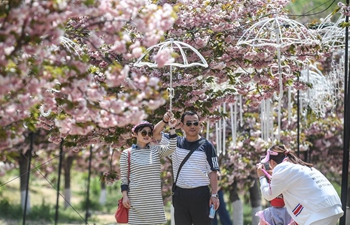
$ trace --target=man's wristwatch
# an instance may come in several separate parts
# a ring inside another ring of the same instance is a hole
[[[218,198],[218,194],[212,194],[211,197],[216,198]]]

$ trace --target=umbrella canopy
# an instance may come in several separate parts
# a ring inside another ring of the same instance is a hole
[[[170,66],[170,82],[168,90],[169,92],[170,108],[170,112],[172,109],[172,99],[175,95],[174,90],[172,86],[172,68],[173,66],[182,68],[186,68],[196,66],[201,66],[207,69],[208,65],[207,62],[201,54],[195,48],[188,44],[180,41],[176,41],[172,39],[165,41],[153,46],[149,47],[143,55],[138,59],[134,65],[138,67],[147,66],[151,68],[157,68],[165,66]],[[168,57],[164,63],[164,59],[161,65],[154,60],[160,55],[169,56],[175,55],[179,57]],[[190,61],[188,58],[188,54],[191,54],[191,58],[196,58],[200,61]],[[153,57],[148,57],[151,53]]]
[[[246,30],[242,36],[238,41],[237,45],[247,45],[255,47],[272,46],[278,48],[285,47],[294,44],[304,44],[308,43],[313,40],[316,40],[315,36],[302,24],[294,20],[276,15],[275,17],[271,18],[266,18],[259,21]]]
[[[150,54],[152,51],[156,51],[156,55],[160,54],[162,51],[166,51],[170,50],[170,53],[176,53],[181,57],[177,57],[177,59],[181,62],[171,61],[167,62],[163,65],[166,66],[173,66],[183,68],[191,67],[196,66],[201,66],[205,68],[209,66],[203,56],[199,53],[197,49],[186,43],[180,41],[176,41],[172,39],[167,40],[169,41],[165,41],[153,46],[149,47],[143,55],[135,62],[134,66],[140,67],[145,66],[151,67],[152,68],[156,67],[160,67],[157,62],[151,61],[144,61],[146,60],[146,56]],[[189,49],[194,52],[196,56],[197,55],[200,60],[200,62],[195,61],[193,62],[189,62],[185,49]]]

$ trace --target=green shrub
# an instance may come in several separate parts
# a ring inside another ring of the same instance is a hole
[[[28,215],[28,218],[32,220],[50,220],[51,217],[52,219],[52,215],[55,215],[55,211],[54,207],[49,205],[44,202],[46,201],[41,201],[43,202],[39,205],[33,205]]]
[[[101,190],[101,180],[100,182],[99,177],[95,177],[91,179],[90,186],[90,194],[94,196],[94,197],[98,197]]]
[[[22,215],[22,210],[20,205],[11,205],[8,199],[6,198],[0,200],[0,216],[4,218],[18,218],[19,215]]]
[[[91,199],[90,197],[89,201],[89,205],[88,206],[89,210],[101,210],[102,208],[102,207],[97,200]],[[84,200],[80,202],[78,207],[80,208],[78,209],[86,210],[87,206],[87,199],[84,199]]]

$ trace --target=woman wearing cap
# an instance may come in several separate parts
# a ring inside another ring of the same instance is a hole
[[[261,187],[260,187],[262,195],[266,200],[270,201],[278,196],[282,194],[288,212],[296,223],[303,225],[335,225],[343,213],[340,199],[335,189],[326,177],[309,163],[304,162],[291,151],[282,145],[275,145],[267,150],[266,156],[257,167],[257,174],[259,177]],[[269,163],[270,168],[273,170],[270,184],[264,175],[264,163]]]
[[[121,189],[123,196],[123,205],[127,208],[129,208],[129,224],[133,225],[150,224],[164,224],[166,221],[161,189],[161,180],[160,176],[161,170],[161,158],[171,154],[176,149],[176,136],[174,127],[177,123],[175,118],[169,122],[170,130],[170,138],[169,145],[150,145],[152,139],[154,126],[150,123],[145,121],[133,127],[132,134],[136,139],[136,144],[133,144],[131,148],[124,150],[121,155],[120,162]],[[128,151],[130,151],[130,171],[129,182],[128,180]]]

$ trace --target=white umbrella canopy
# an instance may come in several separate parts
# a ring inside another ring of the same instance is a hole
[[[278,48],[282,48],[294,44],[307,44],[311,41],[316,40],[315,35],[310,32],[304,25],[294,20],[276,15],[272,18],[266,18],[259,21],[246,30],[242,36],[238,41],[237,45],[248,45],[254,47],[272,46]]]
[[[199,66],[206,68],[208,67],[207,61],[205,59],[199,52],[199,51],[190,45],[186,43],[179,41],[175,41],[174,39],[170,39],[156,45],[149,47],[138,59],[135,63],[134,66],[138,67],[147,66],[151,68],[158,68],[166,66],[170,66],[170,82],[168,90],[169,94],[169,99],[170,103],[169,110],[172,111],[172,98],[176,95],[172,86],[172,68],[173,66],[182,68],[186,68],[190,67]],[[161,55],[165,56],[169,56],[163,64],[158,64],[154,59]],[[151,55],[154,57],[147,57]],[[173,56],[179,56],[174,58]],[[189,54],[191,55],[189,59]]]
[[[350,16],[350,8],[343,3],[342,2],[338,2],[338,10],[328,15],[319,25],[317,31],[317,32],[322,38],[322,43],[327,46],[338,49],[341,48],[341,49],[345,48],[345,37],[346,39],[345,30],[346,25],[347,27],[346,16]],[[340,12],[340,16],[336,19],[336,22],[331,22],[331,19],[335,19],[337,14],[335,12]]]
[[[322,38],[322,44],[329,47],[333,49],[343,49],[345,46],[345,29],[341,24],[345,22],[345,18],[343,14],[339,17],[335,23],[331,23],[330,21],[331,19],[334,15],[333,14],[329,14],[318,27],[317,32]]]
[[[177,53],[180,57],[176,58],[181,61],[180,62],[170,61],[165,63],[164,66],[173,66],[183,68],[191,67],[196,66],[208,67],[208,65],[206,61],[203,56],[199,53],[197,49],[186,43],[179,41],[175,41],[174,39],[170,39],[168,40],[160,43],[156,45],[154,45],[148,48],[144,54],[135,62],[134,66],[140,67],[143,66],[147,66],[152,68],[159,67],[161,67],[156,63],[158,62],[150,61],[144,61],[146,56],[150,54],[152,51],[156,51],[158,55],[159,52],[170,50],[172,54],[173,53]],[[185,49],[189,49],[193,51],[198,57],[200,61],[190,61],[185,51]]]

